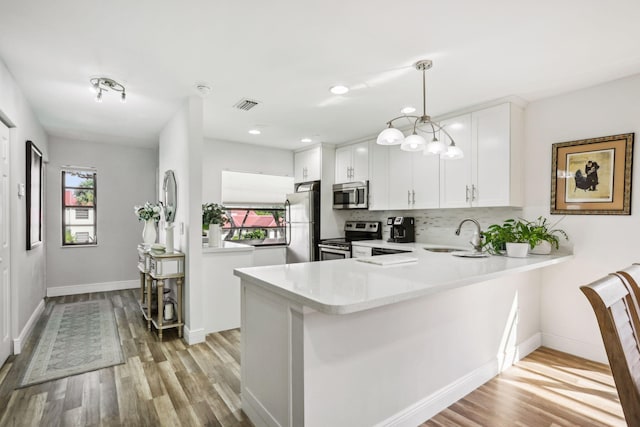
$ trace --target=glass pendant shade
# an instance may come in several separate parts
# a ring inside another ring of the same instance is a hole
[[[395,145],[402,144],[405,138],[403,133],[399,130],[390,126],[389,128],[385,129],[379,134],[376,142],[380,145]]]
[[[424,150],[425,150],[425,154],[428,154],[433,155],[445,153],[447,151],[447,147],[445,143],[434,138],[433,140],[427,143]]]
[[[405,139],[402,143],[400,148],[404,151],[410,151],[412,152],[425,150],[424,149],[426,143],[425,139],[421,136],[416,134],[412,134]]]
[[[460,148],[453,144],[452,144],[450,145],[449,145],[446,152],[441,154],[441,158],[444,159],[450,160],[461,159],[465,156],[463,152]]]

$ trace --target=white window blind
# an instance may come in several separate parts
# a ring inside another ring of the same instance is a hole
[[[294,186],[294,178],[281,176],[248,173],[227,171],[222,171],[221,181],[222,185],[221,194],[221,201],[224,206],[239,206],[280,205],[286,201],[286,195],[293,192]]]

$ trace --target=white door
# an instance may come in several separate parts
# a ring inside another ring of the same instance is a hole
[[[335,154],[336,158],[335,183],[344,183],[353,181],[350,171],[351,171],[351,147],[349,146],[347,147],[342,147],[337,149]]]
[[[413,156],[422,156],[422,153],[402,151],[398,146],[391,146],[389,150],[389,201],[388,208],[392,210],[410,209],[412,206],[412,196],[411,191],[413,188],[412,176]]]
[[[456,144],[464,153],[464,158],[453,160],[440,160],[440,208],[454,208],[467,207],[471,206],[471,197],[472,185],[476,185],[472,181],[471,173],[472,169],[472,159],[475,154],[472,150],[471,129],[471,114],[468,114],[446,120],[441,122]],[[443,134],[441,139],[450,145],[450,139]]]
[[[484,207],[499,206],[508,206],[510,193],[510,104],[507,103],[472,113],[472,128],[475,133],[474,138],[477,145],[475,169],[472,173],[476,180],[476,190],[474,206]]]
[[[9,258],[10,254],[9,245],[9,129],[2,123],[0,123],[0,231],[0,367],[11,353],[10,320],[10,289],[9,270],[10,262]]]
[[[429,155],[425,156],[422,152],[413,153],[413,178],[412,201],[412,209],[427,209],[439,207],[440,177],[440,160],[439,155]]]
[[[369,180],[369,156],[368,143],[364,142],[352,146],[352,181],[364,181]]]

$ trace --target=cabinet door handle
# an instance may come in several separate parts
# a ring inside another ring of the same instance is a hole
[[[472,185],[472,189],[471,196],[472,201],[476,201],[476,189],[475,185]]]
[[[468,203],[470,199],[469,191],[469,187],[467,184],[465,187],[465,201]]]
[[[408,190],[408,203],[410,206],[411,202],[411,192],[412,191]]]
[[[412,204],[416,205],[415,204],[415,190],[412,190]]]

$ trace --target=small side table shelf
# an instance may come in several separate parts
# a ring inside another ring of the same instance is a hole
[[[157,331],[161,341],[164,329],[177,328],[179,337],[183,337],[183,311],[182,304],[183,296],[184,266],[185,254],[177,251],[168,253],[151,251],[139,245],[138,250],[138,269],[140,273],[140,306],[149,330],[152,324]],[[175,318],[164,323],[164,288],[166,279],[176,279],[177,306],[174,314]],[[152,316],[152,281],[156,281],[157,317]]]

